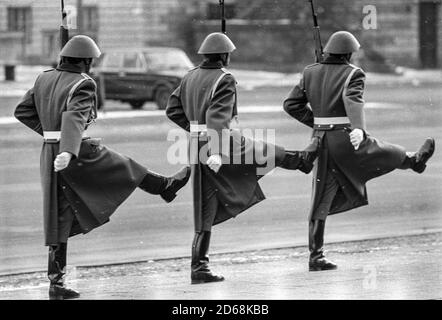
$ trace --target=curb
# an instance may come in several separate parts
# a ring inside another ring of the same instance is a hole
[[[327,242],[327,245],[348,245],[373,241],[395,239],[418,236],[426,236],[436,234],[442,234],[442,229],[435,229],[430,231],[414,231],[402,234],[383,236],[376,236],[353,240],[335,241]],[[190,256],[186,255],[187,256],[178,256],[165,258],[141,260],[134,260],[136,261],[98,264],[86,264],[74,266],[77,270],[81,269],[85,270],[95,268],[109,268],[127,265],[143,264],[148,263],[158,263],[186,259],[190,259]],[[279,250],[286,250],[290,249],[296,251],[305,250],[307,245],[294,245],[296,246],[279,247],[256,249],[221,252],[216,252],[210,253],[211,257],[220,257],[235,254],[245,253],[250,254],[254,252],[265,252]],[[39,270],[22,272],[5,274],[0,274],[0,279],[10,277],[14,277],[27,276],[39,273],[45,273],[47,269],[41,269]]]

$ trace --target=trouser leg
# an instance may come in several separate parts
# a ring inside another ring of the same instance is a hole
[[[68,205],[64,207],[59,206],[58,227],[58,243],[67,243],[75,217],[72,208]],[[65,202],[67,202],[66,199]]]
[[[176,173],[170,177],[166,177],[158,174],[151,171],[148,171],[146,175],[139,185],[138,187],[144,191],[155,195],[159,195],[167,202],[171,202],[176,196],[176,192],[180,190],[186,184],[190,177],[190,167],[185,166]]]
[[[215,219],[218,208],[219,203],[215,189],[211,186],[208,182],[204,181],[204,176],[203,174],[202,193],[202,216],[201,231],[211,232],[212,227]]]

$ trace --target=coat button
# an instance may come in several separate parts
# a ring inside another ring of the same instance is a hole
[[[331,126],[330,124],[330,129],[333,129],[334,127],[333,123]]]

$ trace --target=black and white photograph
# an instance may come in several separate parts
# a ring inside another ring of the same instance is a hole
[[[157,319],[230,317],[261,318],[277,317],[277,302],[321,300],[442,300],[442,117],[442,0],[0,0],[0,300],[144,301],[161,309]]]

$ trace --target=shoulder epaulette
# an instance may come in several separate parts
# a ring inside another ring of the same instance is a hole
[[[87,73],[81,73],[81,74],[83,77],[84,78],[88,80],[93,80],[92,76],[91,78]]]
[[[235,83],[237,83],[236,78],[234,76],[229,70],[225,68],[224,68],[219,69],[223,72],[223,76],[221,78],[225,76],[225,75],[229,75],[233,77],[235,81]]]
[[[188,72],[195,71],[193,70],[199,69],[199,66],[194,66],[196,67],[191,68]]]
[[[211,92],[211,99],[214,96],[217,88],[222,79],[227,75],[231,75],[233,78],[233,75],[226,69],[224,68],[219,69],[222,71],[221,75],[218,77],[213,86]],[[236,84],[236,80],[234,78],[235,82]]]
[[[360,70],[363,72],[365,71],[360,67],[357,66],[353,64],[349,64],[349,67],[350,65],[353,69]]]
[[[81,74],[83,77],[83,79],[87,80],[91,80],[96,86],[96,82],[92,77],[85,73],[81,73]]]
[[[75,83],[71,88],[68,95],[67,103],[69,103],[73,96],[73,95],[78,87],[84,82],[88,80],[92,80],[95,85],[96,85],[96,83],[90,76],[85,73],[81,73],[82,77],[82,78]]]
[[[52,68],[50,69],[42,71],[46,73],[47,72],[53,71],[56,69]]]
[[[320,65],[320,63],[316,63],[308,65],[305,67],[305,69],[312,68],[312,67]]]
[[[225,68],[224,68],[219,69],[226,74],[227,74],[231,75],[232,73],[228,70]]]

